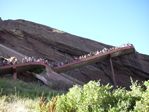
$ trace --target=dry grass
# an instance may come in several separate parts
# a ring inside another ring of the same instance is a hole
[[[20,98],[14,95],[10,95],[12,96],[1,96],[0,99],[0,112],[35,112],[37,111],[37,107],[38,101],[40,99],[36,99],[32,100],[34,99],[24,98]]]
[[[33,83],[26,83],[22,81],[18,80],[15,81],[11,79],[5,79],[0,78],[0,112],[40,112],[39,109],[39,105],[41,97],[41,96],[47,98],[45,99],[49,100],[54,96],[60,93],[62,92],[60,91],[56,91],[49,88],[45,86],[39,84]]]

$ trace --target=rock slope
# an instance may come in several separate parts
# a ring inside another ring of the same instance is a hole
[[[87,39],[70,34],[50,27],[35,23],[24,20],[0,20],[0,44],[2,44],[24,55],[38,57],[42,57],[47,59],[52,62],[58,62],[66,60],[73,60],[73,57],[76,56],[82,55],[93,51],[100,50],[101,50],[106,47],[108,48],[112,46],[108,45]],[[123,56],[114,58],[112,59],[114,68],[114,70],[116,77],[116,81],[117,85],[122,86],[128,87],[130,84],[130,76],[134,80],[144,81],[149,79],[149,56],[141,54],[137,52],[136,53]],[[65,74],[85,83],[91,80],[99,80],[104,84],[110,83],[113,84],[110,65],[109,60],[105,60],[103,61],[97,62],[94,64],[85,66],[78,69],[70,70],[72,71],[65,72]],[[2,54],[1,50],[0,53]]]

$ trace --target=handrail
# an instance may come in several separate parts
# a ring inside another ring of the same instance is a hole
[[[134,52],[134,47],[133,46],[131,47],[126,47],[115,49],[111,51],[107,52],[97,55],[92,56],[82,59],[78,61],[75,61],[71,63],[65,64],[63,66],[53,67],[52,69],[57,72],[65,71],[65,68],[66,70],[68,66],[71,70],[73,67],[72,68],[69,66],[73,66],[78,65],[79,68],[79,63],[81,65],[82,64],[83,65],[92,63],[98,61],[100,59],[108,57],[115,57],[115,56],[111,54],[118,53],[119,52],[119,54],[117,56],[123,55],[128,53],[126,52],[130,53],[128,52]],[[122,50],[124,52],[120,53]]]

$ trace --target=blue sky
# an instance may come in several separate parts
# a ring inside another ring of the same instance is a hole
[[[69,33],[87,38],[98,41],[103,43],[117,46],[127,42],[134,44],[138,52],[149,55],[149,0],[0,0],[0,17],[5,20],[8,19],[23,19],[43,24]]]

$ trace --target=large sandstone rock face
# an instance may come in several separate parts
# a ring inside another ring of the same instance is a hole
[[[67,60],[73,60],[73,57],[81,55],[86,54],[92,51],[101,50],[105,47],[109,48],[111,46],[80,37],[64,32],[58,30],[53,28],[27,21],[23,20],[8,20],[2,21],[1,19],[0,24],[0,44],[2,44],[24,55],[38,57],[42,57],[48,59],[52,62],[62,61]],[[114,58],[112,59],[115,73],[116,77],[116,82],[119,86],[123,86],[128,87],[130,84],[130,76],[134,80],[144,81],[149,79],[149,56],[141,54],[140,55],[137,51],[136,53]],[[113,84],[111,69],[109,60],[104,60],[91,65],[89,65],[82,67],[81,68],[72,70],[65,73],[66,74],[81,81],[85,83],[91,80],[99,80],[104,84],[110,83]]]

